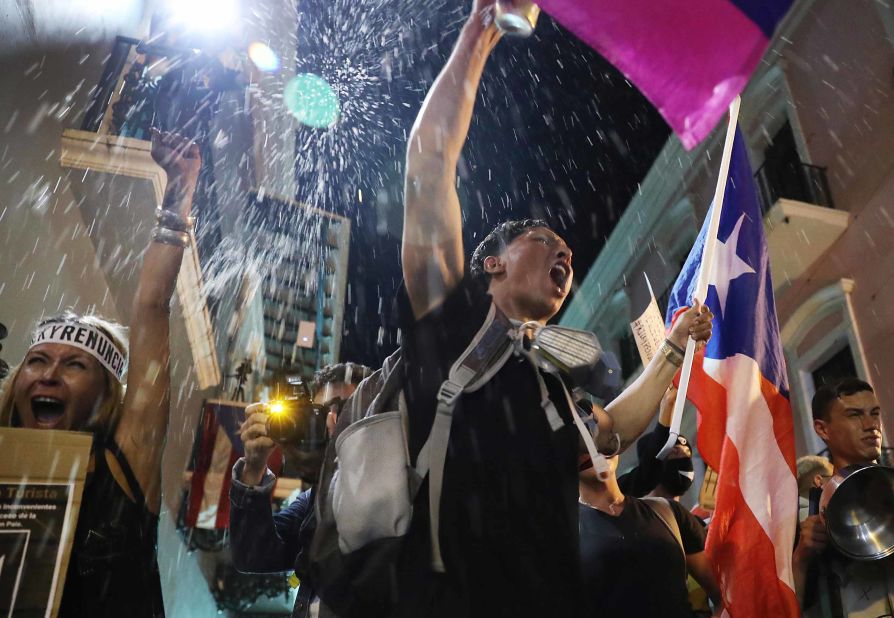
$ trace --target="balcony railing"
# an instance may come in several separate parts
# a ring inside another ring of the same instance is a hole
[[[106,62],[102,76],[93,94],[82,124],[82,130],[102,134],[148,140],[154,112],[154,100],[158,85],[158,77],[151,77],[147,67],[146,55],[138,52],[139,40],[118,36]]]
[[[826,175],[826,168],[797,161],[782,162],[767,160],[761,166],[755,175],[761,201],[762,210],[765,215],[779,199],[790,199],[828,208],[835,208]]]

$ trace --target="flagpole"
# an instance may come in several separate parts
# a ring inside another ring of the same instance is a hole
[[[701,264],[693,298],[704,304],[712,271],[714,267],[718,232],[737,124],[741,99],[737,95],[730,105],[728,127],[721,160],[720,168],[711,210],[709,224],[701,258]],[[671,421],[668,441],[657,455],[658,459],[665,460],[675,445],[680,434],[683,410],[685,405],[695,351],[696,343],[690,336],[687,342],[679,386]]]

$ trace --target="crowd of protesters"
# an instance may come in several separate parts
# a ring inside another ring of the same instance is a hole
[[[669,437],[669,418],[676,394],[672,384],[689,337],[702,346],[711,338],[713,314],[697,302],[678,316],[657,354],[633,382],[603,407],[580,397],[582,386],[541,337],[569,294],[573,277],[572,248],[542,220],[509,221],[496,227],[466,259],[455,172],[470,124],[480,78],[500,35],[490,18],[492,0],[476,0],[452,53],[427,95],[408,139],[401,262],[404,284],[398,299],[402,346],[377,372],[351,363],[327,368],[314,380],[314,401],[327,411],[327,441],[310,450],[284,448],[286,458],[311,487],[276,514],[270,500],[276,479],[266,466],[276,444],[269,434],[268,403],[249,405],[240,435],[246,455],[232,468],[230,538],[235,566],[245,572],[295,571],[301,581],[293,616],[485,617],[506,616],[720,616],[724,609],[718,580],[705,551],[706,525],[678,501],[694,481],[692,445],[681,436],[665,461],[656,456]],[[61,616],[163,616],[164,610],[155,551],[161,494],[160,464],[169,415],[169,305],[190,226],[190,205],[201,160],[196,146],[174,134],[152,135],[152,157],[168,174],[167,192],[142,267],[128,338],[121,326],[95,316],[67,313],[39,323],[30,349],[0,390],[0,421],[12,427],[90,431],[94,436],[91,464],[62,598]],[[803,509],[793,559],[795,589],[806,615],[891,616],[891,561],[861,563],[845,560],[830,550],[823,516]],[[804,458],[797,467],[802,501],[840,469],[879,461],[882,436],[878,401],[869,383],[852,379],[818,390],[813,401],[814,425],[830,456]],[[635,443],[638,467],[618,477],[619,454]],[[584,347],[590,339],[567,328],[561,335]],[[694,603],[693,588],[701,588],[708,602]],[[394,477],[372,474],[393,463]]]

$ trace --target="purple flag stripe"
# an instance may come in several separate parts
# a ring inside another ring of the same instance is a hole
[[[725,114],[732,99],[741,92],[760,60],[768,42],[760,27],[736,6],[727,0],[545,0],[539,0],[538,4],[555,19],[599,52],[623,72],[655,106],[678,135],[686,148],[691,149],[708,134]]]

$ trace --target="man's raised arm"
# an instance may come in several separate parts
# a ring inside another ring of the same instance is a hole
[[[625,448],[634,442],[647,428],[661,400],[672,381],[683,359],[681,354],[677,365],[661,354],[657,354],[644,369],[642,374],[605,408],[613,423],[613,431],[617,432],[621,441],[621,447]],[[698,303],[679,315],[667,339],[683,350],[690,335],[702,347],[711,338],[713,314],[706,306]]]
[[[468,132],[479,83],[487,58],[501,36],[493,23],[493,0],[475,0],[471,15],[463,28],[452,54],[428,93],[409,137],[406,167],[402,253],[403,278],[414,315],[418,319],[442,303],[447,294],[461,281],[464,273],[464,256],[460,205],[456,191],[456,166]]]

